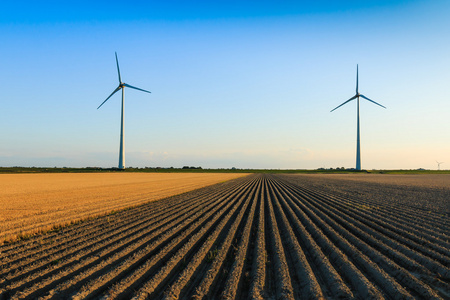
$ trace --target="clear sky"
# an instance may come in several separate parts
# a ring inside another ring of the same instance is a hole
[[[0,11],[0,80],[1,84],[0,151],[0,166],[114,167],[118,164],[120,124],[120,92],[96,110],[118,84],[114,53],[118,52],[122,81],[153,92],[149,94],[125,89],[125,139],[126,165],[137,167],[201,166],[205,168],[284,168],[355,167],[356,139],[356,101],[351,102],[330,114],[331,109],[355,95],[356,64],[359,64],[359,91],[388,109],[382,108],[366,101],[361,101],[361,129],[362,169],[437,169],[436,160],[444,162],[442,169],[450,169],[450,2],[446,0],[417,1],[168,1],[6,1]]]

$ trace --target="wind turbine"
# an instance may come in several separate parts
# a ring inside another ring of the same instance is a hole
[[[359,93],[358,88],[358,66],[357,64],[357,68],[356,89],[356,94],[348,100],[343,103],[332,110],[329,112],[332,112],[338,108],[355,99],[357,99],[357,144],[356,163],[356,170],[361,170],[361,165],[360,144],[360,97],[373,103],[384,108],[386,108],[386,107],[374,101]]]
[[[440,165],[445,162],[440,162],[436,161],[438,165],[438,170],[440,170]]]
[[[124,169],[125,167],[124,143],[124,93],[125,87],[126,87],[130,88],[149,93],[151,93],[150,91],[144,90],[130,85],[123,82],[122,83],[120,72],[118,60],[116,51],[115,54],[118,74],[119,84],[119,85],[104,101],[97,109],[98,109],[110,98],[118,91],[122,88],[122,96],[121,117],[121,124],[120,141],[119,162],[119,166],[118,164],[119,169]]]

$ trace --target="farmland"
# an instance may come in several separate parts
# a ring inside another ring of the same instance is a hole
[[[55,229],[90,218],[171,196],[223,181],[242,176],[238,174],[197,174],[187,173],[161,174],[151,173],[147,174],[129,173],[89,173],[45,174],[0,174],[0,243],[27,237],[33,234],[40,233]]]
[[[447,176],[442,186],[436,187],[431,184],[407,184],[407,178],[397,184],[393,178],[383,183],[368,177],[362,179],[304,175],[253,174],[186,193],[147,203],[114,214],[96,218],[43,235],[34,236],[26,240],[0,246],[0,298],[95,299],[103,297],[125,299],[301,299],[368,299],[391,298],[445,299],[450,297],[449,189]]]

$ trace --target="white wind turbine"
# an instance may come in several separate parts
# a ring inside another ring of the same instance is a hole
[[[356,94],[348,100],[343,103],[332,110],[329,112],[331,112],[351,101],[355,99],[357,99],[357,144],[356,163],[356,170],[361,170],[361,165],[360,144],[360,97],[384,108],[386,108],[386,107],[374,101],[359,93],[358,88],[358,66],[357,64],[357,68],[356,89]]]
[[[119,166],[118,164],[119,169],[124,169],[125,167],[124,143],[124,88],[126,87],[134,89],[145,92],[150,93],[149,91],[138,88],[122,82],[121,79],[120,71],[119,66],[117,55],[117,53],[115,53],[117,68],[118,73],[119,85],[111,94],[97,109],[98,109],[111,97],[118,91],[122,88],[122,97],[121,118],[121,126],[120,141],[119,162]]]
[[[440,162],[436,161],[438,165],[438,170],[440,170],[440,165],[445,162]]]

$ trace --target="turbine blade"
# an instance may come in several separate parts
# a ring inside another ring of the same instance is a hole
[[[117,54],[117,52],[115,52],[116,61],[118,73],[119,83],[122,83],[121,78],[119,66]]]
[[[98,109],[112,96],[119,90],[122,88],[120,86],[116,88],[110,95],[110,96],[107,97],[105,101],[104,99],[104,103],[103,101],[102,104],[96,109]]]
[[[354,96],[348,100],[343,103],[332,110],[329,112],[331,112],[342,106],[351,101],[355,99],[356,97],[357,99],[357,95]]]
[[[146,90],[135,87],[125,83],[123,83],[124,86],[134,89],[149,93],[151,93],[151,92]]]
[[[372,100],[361,94],[360,93],[360,97],[361,97],[371,102],[384,108],[386,108],[386,107]]]
[[[358,63],[357,65],[357,71],[356,86],[356,94],[358,94]]]

